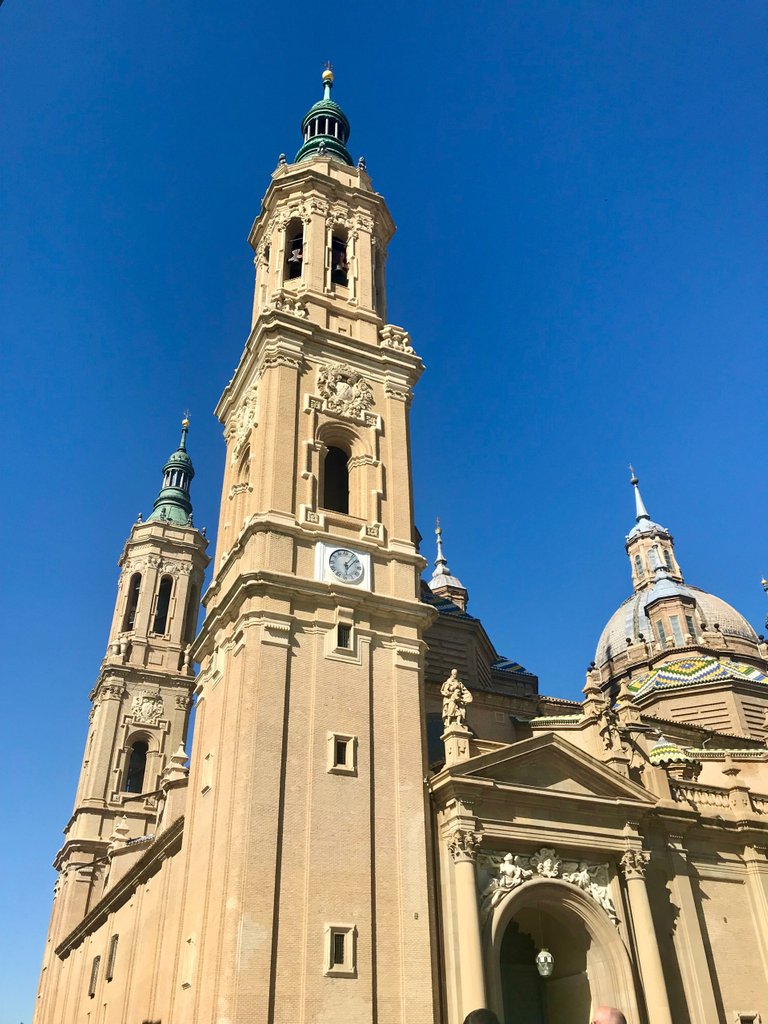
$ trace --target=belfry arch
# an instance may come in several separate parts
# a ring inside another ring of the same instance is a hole
[[[533,879],[506,897],[493,911],[484,931],[484,954],[489,1005],[505,1024],[587,1024],[591,1020],[590,1009],[602,1004],[619,1006],[631,1021],[641,1021],[629,953],[617,927],[593,899],[574,885],[555,879]],[[530,946],[534,955],[542,945],[553,953],[556,965],[551,979],[539,979],[533,960],[528,971],[521,955]],[[516,999],[510,974],[519,973]],[[523,1006],[520,997],[525,990],[527,1003]],[[537,997],[541,1008],[536,1010]]]

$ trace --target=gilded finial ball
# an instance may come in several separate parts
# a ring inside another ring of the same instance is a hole
[[[334,78],[333,72],[330,67],[326,67],[322,74],[322,79],[323,83],[333,84]]]
[[[181,424],[183,428],[189,428],[190,423],[189,419],[186,417],[182,420],[182,424]]]

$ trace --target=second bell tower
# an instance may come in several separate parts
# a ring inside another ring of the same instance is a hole
[[[303,118],[303,143],[293,164],[281,159],[249,237],[256,256],[255,316],[242,358],[216,410],[226,431],[227,452],[214,580],[205,598],[207,618],[193,653],[201,664],[185,843],[196,885],[206,898],[187,901],[184,1020],[343,1021],[349,1024],[432,1024],[434,1011],[424,779],[423,632],[434,614],[419,598],[420,557],[415,541],[408,425],[411,391],[424,368],[405,331],[385,322],[385,252],[395,227],[383,200],[373,189],[362,161],[354,167],[347,151],[349,121],[330,95],[334,76],[326,69],[323,98]],[[219,962],[215,977],[201,968]]]

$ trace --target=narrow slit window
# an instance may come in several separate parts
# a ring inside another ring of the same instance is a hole
[[[97,956],[93,958],[88,991],[88,995],[91,999],[95,996],[101,957]]]
[[[131,631],[134,627],[136,613],[141,586],[141,582],[142,578],[140,573],[134,573],[130,581],[129,586],[128,597],[123,625],[123,631]]]
[[[148,748],[148,743],[141,741],[136,741],[132,745],[127,767],[125,781],[123,788],[125,792],[138,794],[143,792],[144,781]]]
[[[687,614],[686,621],[688,632],[694,641],[696,638],[696,632],[693,618]]]
[[[634,562],[636,574],[639,576],[643,576],[643,570],[642,561],[640,555],[636,554],[634,557]]]
[[[167,623],[173,582],[172,577],[166,575],[162,577],[158,593],[157,604],[153,628],[153,632],[157,634],[165,634]]]
[[[334,932],[333,935],[332,962],[332,966],[343,966],[345,961],[345,945],[346,935],[342,932]]]
[[[671,571],[673,568],[669,549],[665,548],[663,550],[664,558],[667,569]]]
[[[108,982],[113,979],[116,959],[119,936],[115,934],[111,937],[110,942],[105,977]]]
[[[335,743],[334,760],[336,766],[346,766],[347,762],[348,740],[336,738]]]

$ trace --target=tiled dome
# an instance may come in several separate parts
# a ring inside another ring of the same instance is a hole
[[[610,618],[601,635],[595,655],[595,662],[599,667],[627,647],[627,637],[638,643],[641,632],[647,639],[652,639],[652,630],[646,611],[647,605],[665,595],[671,587],[682,596],[695,599],[697,609],[697,628],[704,624],[711,629],[717,624],[726,636],[736,636],[757,642],[756,633],[747,620],[731,606],[721,599],[695,587],[662,579],[654,586],[632,594]],[[663,596],[657,588],[663,585],[666,589]]]

